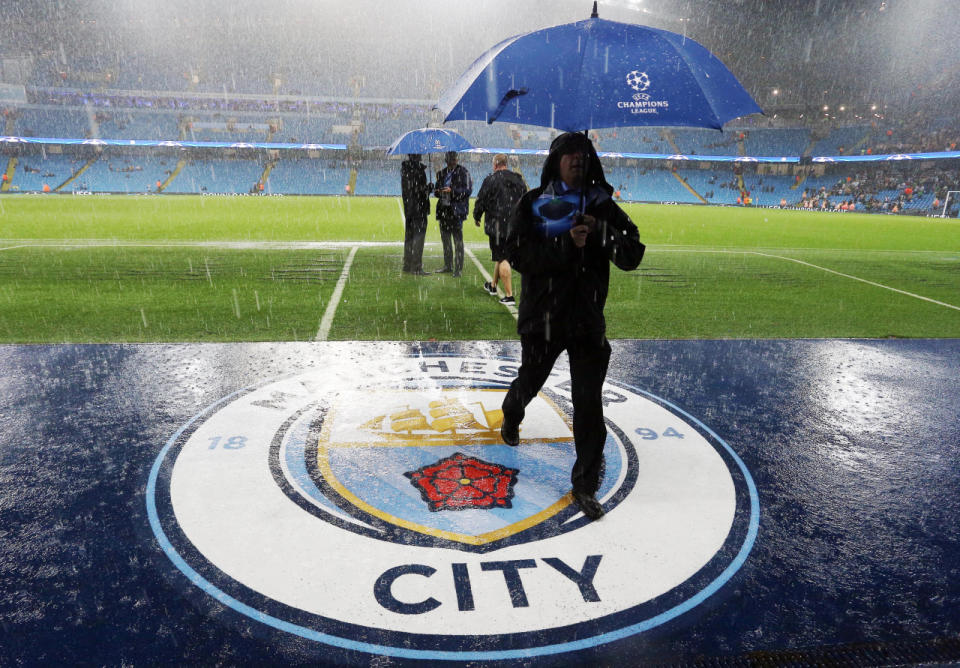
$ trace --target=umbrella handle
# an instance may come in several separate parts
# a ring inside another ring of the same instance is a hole
[[[580,185],[580,214],[585,215],[586,193],[586,189],[589,185],[586,181],[589,170],[590,154],[588,150],[584,155],[583,180]],[[589,141],[588,130],[584,129],[583,133],[588,143]],[[596,10],[596,3],[594,3],[594,10]]]

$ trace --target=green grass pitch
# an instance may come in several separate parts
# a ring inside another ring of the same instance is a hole
[[[336,310],[327,337],[332,340],[498,340],[517,337],[512,313],[480,289],[485,277],[469,257],[460,280],[447,275],[413,277],[400,273],[402,216],[398,198],[327,197],[17,196],[0,197],[0,342],[278,341],[315,339],[332,300]],[[613,269],[607,311],[610,338],[787,338],[960,337],[960,224],[955,220],[756,209],[625,204],[649,250],[639,270],[627,273]],[[492,270],[486,238],[469,217],[464,229],[466,243],[487,273]],[[424,260],[427,270],[439,268],[442,260],[436,223],[431,218]],[[357,248],[338,299],[333,299],[352,247]]]

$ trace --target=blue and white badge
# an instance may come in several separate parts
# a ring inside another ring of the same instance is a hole
[[[596,495],[607,512],[601,521],[589,522],[571,499],[569,474],[576,455],[573,443],[570,372],[558,368],[527,408],[518,447],[505,446],[499,436],[502,400],[519,367],[515,360],[462,355],[410,356],[385,346],[379,356],[334,356],[322,367],[243,389],[204,409],[172,435],[154,463],[146,491],[147,512],[158,543],[189,582],[237,613],[278,630],[333,647],[421,661],[496,661],[560,655],[613,642],[657,627],[697,607],[728,582],[747,559],[758,533],[760,504],[750,473],[735,451],[700,421],[659,397],[610,377],[602,387],[607,434],[603,482]]]
[[[569,191],[561,195],[546,192],[532,203],[532,210],[536,220],[535,224],[538,230],[547,238],[554,238],[562,234],[569,232],[579,211],[581,202],[581,195],[579,191]]]

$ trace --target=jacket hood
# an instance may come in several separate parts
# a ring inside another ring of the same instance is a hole
[[[556,137],[551,144],[548,156],[544,164],[541,179],[541,188],[546,188],[554,181],[559,179],[559,170],[560,158],[565,154],[575,150],[582,150],[587,157],[585,184],[588,188],[596,186],[606,191],[608,195],[613,194],[613,188],[606,182],[601,162],[592,143],[585,134],[573,132],[566,132]]]

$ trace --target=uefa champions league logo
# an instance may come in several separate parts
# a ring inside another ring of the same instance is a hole
[[[626,75],[626,83],[634,90],[638,92],[646,91],[649,87],[651,82],[646,72],[642,72],[637,70],[633,70]]]
[[[519,367],[515,360],[451,354],[425,356],[397,353],[334,361],[322,368],[240,390],[201,411],[170,437],[151,470],[146,493],[149,520],[160,547],[190,583],[238,613],[272,627],[326,645],[403,658],[501,660],[571,652],[637,634],[684,614],[726,583],[746,560],[758,533],[759,505],[752,477],[736,453],[705,425],[672,404],[610,377],[603,394],[608,431],[603,484],[597,494],[608,513],[598,522],[588,522],[571,500],[569,476],[574,458],[570,373],[558,368],[528,408],[516,448],[500,440],[501,402]]]
[[[647,92],[651,85],[650,78],[646,71],[633,70],[626,75],[625,82],[634,92],[631,96],[633,100],[619,100],[616,104],[617,108],[632,114],[647,114],[658,115],[665,112],[669,112],[670,104],[668,99],[651,99],[652,95]]]

